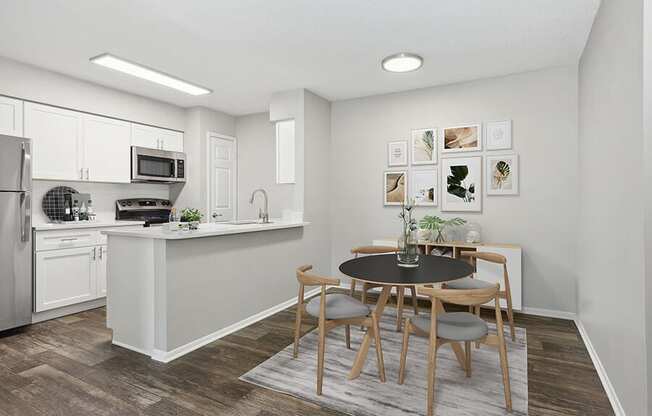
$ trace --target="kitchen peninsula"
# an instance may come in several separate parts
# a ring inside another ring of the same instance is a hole
[[[284,246],[290,251],[301,239],[307,222],[273,220],[269,223],[201,224],[199,230],[170,232],[164,227],[129,229],[114,229],[105,231],[111,256],[108,265],[107,326],[113,330],[113,343],[149,356],[157,361],[168,362],[227,334],[236,329],[242,321],[247,321],[264,310],[257,310],[249,300],[256,292],[267,291],[264,270],[278,266],[277,253],[283,253]],[[288,268],[288,276],[292,276],[295,270]]]

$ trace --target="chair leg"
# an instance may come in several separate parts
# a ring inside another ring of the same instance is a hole
[[[507,302],[507,314],[510,327],[510,332],[512,341],[516,341],[515,334],[515,327],[513,313],[511,297],[511,295],[508,291],[506,298]]]
[[[465,351],[466,371],[466,375],[467,377],[471,377],[471,350],[472,345],[470,341],[466,341],[465,344]]]
[[[396,327],[396,331],[399,332],[401,331],[403,313],[404,299],[404,294],[405,290],[404,286],[397,286],[397,310]]]
[[[385,372],[381,340],[379,326],[379,322],[377,317],[375,313],[372,313],[372,318],[373,328],[370,330],[373,330],[374,339],[377,358],[377,361],[380,381],[384,383],[386,379],[385,378]]]
[[[428,380],[427,395],[427,416],[434,416],[434,408],[435,388],[436,366],[436,361],[437,347],[432,345],[429,346],[428,361],[428,371],[427,376]]]
[[[317,395],[321,395],[322,393],[323,376],[324,370],[325,341],[325,331],[323,327],[319,327],[319,332],[318,358],[317,381]]]
[[[478,317],[480,317],[481,309],[480,305],[476,305],[475,308],[475,315]],[[476,341],[475,344],[476,349],[479,349],[481,344],[479,341]]]
[[[363,283],[363,286],[361,292],[361,302],[364,304],[368,303],[367,302],[367,292],[368,288],[366,283]],[[360,330],[364,330],[364,326],[361,326]]]
[[[414,311],[414,315],[417,316],[419,312],[418,311],[418,300],[415,286],[411,286],[410,289],[411,294],[412,298],[412,303]]]
[[[508,412],[512,412],[511,388],[510,386],[509,371],[507,359],[507,355],[505,343],[503,337],[499,335],[500,341],[499,349],[501,366],[504,388],[504,392],[505,398],[506,408]]]
[[[411,324],[409,318],[406,318],[403,329],[403,341],[400,359],[399,378],[398,384],[402,385],[404,382],[404,376],[407,356],[409,340],[409,337],[411,329]]]
[[[350,340],[350,325],[346,325],[345,327],[345,331],[346,345],[347,349],[351,349]]]
[[[297,305],[296,315],[294,341],[293,357],[296,358],[298,357],[298,353],[299,341],[301,334],[302,312],[302,304]]]
[[[352,279],[350,285],[350,295],[351,297],[355,297],[356,280]]]

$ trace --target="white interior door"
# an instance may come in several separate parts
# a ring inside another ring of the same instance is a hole
[[[236,172],[237,156],[236,141],[233,137],[214,135],[209,135],[209,164],[210,168],[209,173],[209,212],[210,222],[216,222],[231,221],[235,219],[236,213]]]

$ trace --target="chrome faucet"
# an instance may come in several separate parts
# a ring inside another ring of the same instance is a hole
[[[264,210],[261,208],[259,208],[259,213],[258,217],[261,222],[265,224],[271,222],[269,221],[268,202],[268,197],[267,193],[264,189],[260,188],[253,191],[249,202],[253,205],[256,193],[261,192],[264,197]]]

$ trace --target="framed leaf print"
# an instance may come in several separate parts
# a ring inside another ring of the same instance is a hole
[[[517,154],[506,154],[504,155],[496,155],[486,156],[486,181],[487,195],[517,195],[519,192],[519,167]]]
[[[438,200],[438,173],[436,167],[435,169],[413,170],[411,173],[410,186],[411,190],[410,195],[410,199],[414,200],[414,205],[419,206],[437,206]]]
[[[480,124],[469,124],[465,125],[445,128],[443,130],[442,153],[463,152],[479,151],[482,150],[482,129]]]
[[[407,202],[407,171],[386,171],[384,174],[384,184],[383,188],[384,194],[384,205],[389,206],[396,205],[400,205]]]
[[[485,133],[486,147],[487,150],[497,150],[512,149],[512,135],[511,120],[506,121],[499,121],[486,123]]]
[[[442,193],[442,211],[476,212],[480,212],[482,208],[482,156],[474,156],[476,157],[452,158],[442,158],[441,171],[443,188]]]
[[[392,167],[397,166],[407,166],[408,162],[407,145],[407,140],[397,141],[389,142],[387,147],[388,157],[388,166]]]
[[[433,128],[429,128],[425,129],[411,130],[411,165],[431,165],[437,163],[437,130]]]

